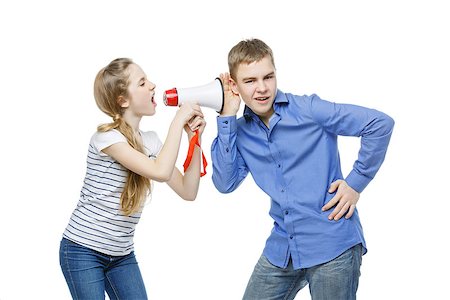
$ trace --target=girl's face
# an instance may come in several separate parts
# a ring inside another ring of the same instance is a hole
[[[150,116],[155,114],[155,108],[157,104],[154,99],[156,85],[148,80],[145,73],[139,66],[135,64],[128,65],[129,79],[128,93],[129,95],[127,101],[128,105],[126,110],[131,110],[133,114],[139,117],[146,116]]]
[[[232,88],[235,93],[239,93],[242,99],[247,106],[264,121],[269,119],[272,115],[274,111],[273,107],[273,103],[276,95],[277,87],[275,72],[275,68],[269,57],[266,56],[259,61],[248,64],[244,63],[240,64],[236,72],[236,80],[232,80]]]

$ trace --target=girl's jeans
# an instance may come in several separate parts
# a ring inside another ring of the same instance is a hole
[[[294,299],[299,290],[309,284],[310,293],[313,300],[351,300],[356,299],[356,295],[360,274],[360,267],[362,259],[362,245],[358,244],[331,261],[320,265],[304,269],[294,270],[290,261],[286,269],[277,267],[271,264],[264,255],[260,257],[247,286],[243,299],[248,300],[289,300]]]
[[[71,293],[73,299],[105,299],[105,291],[107,292],[110,299],[147,299],[144,283],[135,257],[134,252],[124,256],[114,256],[106,255],[63,238],[60,244],[60,265]]]

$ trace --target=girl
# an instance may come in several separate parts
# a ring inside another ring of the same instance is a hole
[[[166,141],[163,145],[154,131],[144,132],[139,129],[141,117],[155,114],[155,84],[149,81],[141,68],[127,57],[114,60],[97,74],[94,85],[94,94],[97,105],[105,113],[113,118],[113,123],[100,125],[90,141],[87,160],[87,172],[77,205],[64,232],[60,247],[60,264],[71,294],[74,299],[104,299],[106,291],[111,299],[147,299],[144,283],[134,254],[133,239],[135,228],[139,220],[145,200],[151,190],[151,180],[166,182],[184,200],[195,200],[198,190],[200,174],[200,149],[196,147],[191,163],[184,175],[175,167],[183,129],[187,132],[189,140],[196,130],[200,136],[206,124],[199,106],[186,104],[180,107],[171,123]]]

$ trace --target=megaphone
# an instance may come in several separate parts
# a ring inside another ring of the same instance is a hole
[[[220,78],[216,78],[213,82],[201,86],[186,88],[175,88],[165,91],[163,97],[164,104],[168,106],[178,106],[184,103],[188,102],[198,104],[198,105],[211,108],[219,112],[223,109],[224,95],[222,83]]]

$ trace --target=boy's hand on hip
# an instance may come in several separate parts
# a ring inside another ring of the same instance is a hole
[[[337,221],[345,215],[345,219],[349,219],[353,214],[360,196],[361,195],[352,188],[343,180],[338,180],[332,183],[328,191],[330,193],[337,192],[334,196],[327,204],[322,207],[322,211],[326,211],[336,206],[332,212],[328,217],[329,220],[333,220]]]

